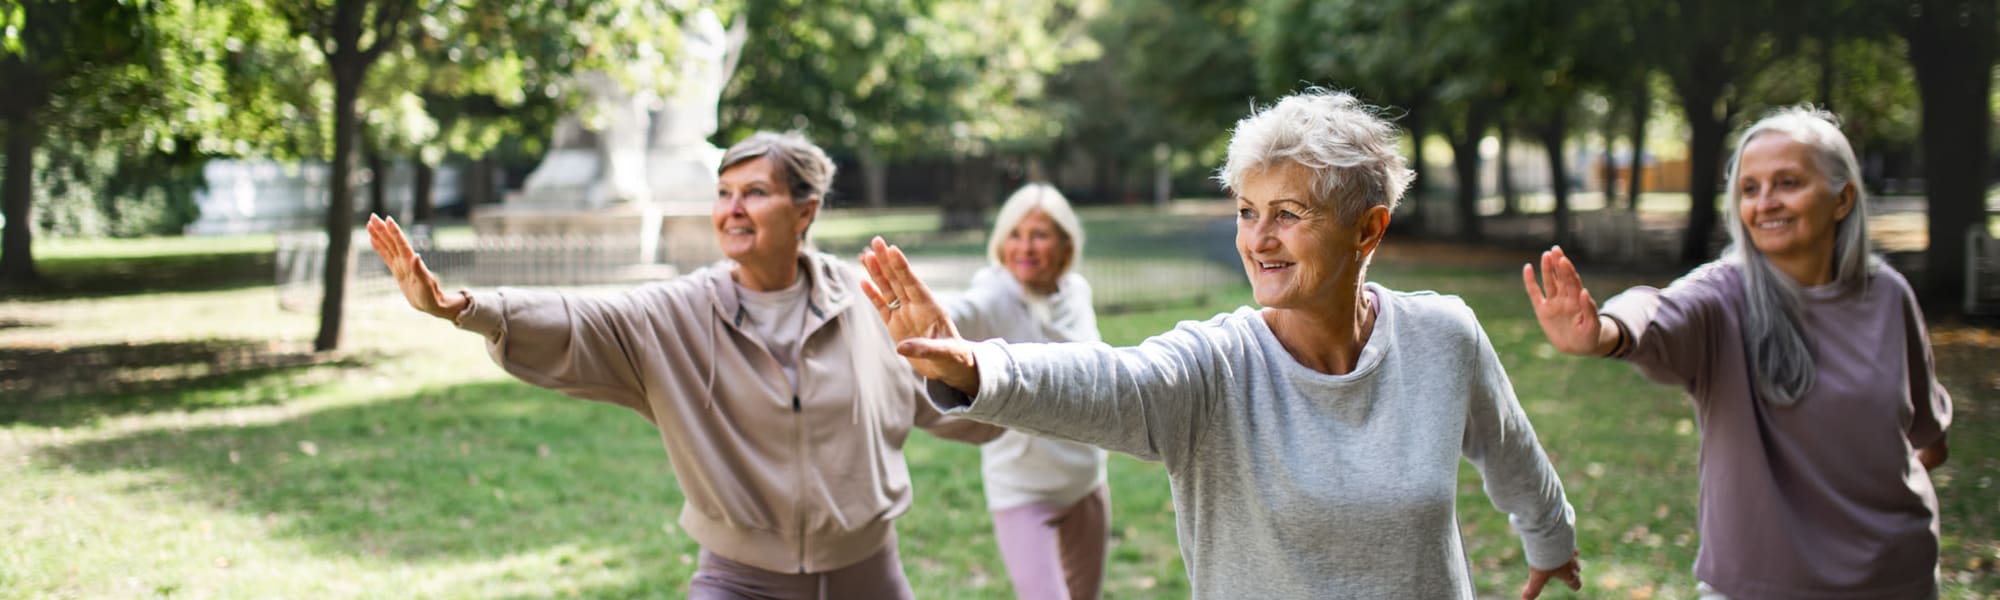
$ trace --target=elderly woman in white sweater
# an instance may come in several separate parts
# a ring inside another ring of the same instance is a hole
[[[1507,514],[1522,540],[1530,573],[1521,597],[1535,598],[1551,576],[1578,587],[1572,510],[1498,359],[1470,309],[1459,299],[1427,292],[1399,292],[1365,281],[1366,269],[1408,180],[1394,127],[1347,94],[1316,90],[1294,95],[1237,123],[1220,177],[1238,204],[1236,244],[1260,309],[1246,307],[1199,322],[1186,322],[1135,347],[1113,348],[1100,343],[1030,344],[966,341],[897,249],[877,240],[861,259],[872,277],[863,287],[898,339],[898,350],[931,380],[932,401],[951,413],[1052,437],[1080,441],[1164,463],[1170,477],[1183,556],[1197,598],[1473,598],[1474,592],[1455,516],[1458,463],[1467,459],[1481,472],[1489,501]]]
[[[1017,597],[1024,599],[1096,598],[1099,594],[1109,533],[1109,510],[1104,451],[1091,445],[1010,431],[982,447],[982,473],[989,511],[993,513],[997,541]],[[975,273],[968,293],[944,300],[944,307],[962,336],[970,340],[996,339],[1011,342],[1099,342],[1089,283],[1074,271],[1084,243],[1084,233],[1076,215],[1060,192],[1048,184],[1032,183],[1015,192],[1001,208],[988,244],[989,265]]]

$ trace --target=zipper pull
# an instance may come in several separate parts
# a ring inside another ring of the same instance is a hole
[[[796,394],[792,398],[792,409],[795,414],[801,412],[801,407],[799,398]]]

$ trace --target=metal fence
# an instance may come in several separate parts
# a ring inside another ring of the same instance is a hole
[[[488,236],[436,239],[420,226],[410,229],[412,243],[447,290],[501,286],[564,287],[627,285],[672,277],[713,263],[721,257],[710,240],[706,245],[661,243],[659,260],[651,265],[638,262],[640,247],[636,238],[605,236]],[[1215,261],[1196,243],[1184,249],[1141,256],[1091,256],[1080,265],[1080,271],[1091,283],[1095,304],[1104,312],[1117,312],[1203,302],[1244,282],[1238,264]],[[275,262],[277,295],[281,306],[291,311],[315,311],[321,298],[327,242],[323,232],[299,231],[278,234]],[[365,232],[357,231],[351,247],[347,288],[351,297],[400,293],[388,271],[371,249]],[[960,291],[985,261],[984,257],[959,255],[925,256],[920,246],[913,246],[913,265],[920,276],[941,292]]]

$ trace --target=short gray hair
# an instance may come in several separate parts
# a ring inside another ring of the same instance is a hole
[[[1414,175],[1399,152],[1399,130],[1382,115],[1383,109],[1366,105],[1347,93],[1317,87],[1281,99],[1274,105],[1256,110],[1236,124],[1229,143],[1226,162],[1215,177],[1225,190],[1239,190],[1247,173],[1270,168],[1285,160],[1313,170],[1314,176],[1310,191],[1315,205],[1333,208],[1343,221],[1350,224],[1371,206],[1384,206],[1393,212]]]
[[[1742,267],[1746,309],[1743,337],[1756,393],[1775,406],[1792,406],[1809,391],[1816,376],[1816,364],[1803,330],[1799,285],[1773,267],[1767,258],[1754,246],[1740,215],[1742,195],[1739,179],[1744,148],[1760,135],[1781,135],[1810,148],[1814,163],[1832,193],[1838,195],[1851,183],[1855,190],[1854,206],[1848,215],[1835,225],[1832,285],[1846,294],[1866,289],[1879,258],[1869,252],[1866,196],[1854,150],[1832,113],[1806,105],[1776,109],[1744,131],[1728,166],[1726,201],[1727,229],[1733,242],[1724,259],[1735,261]]]
[[[726,151],[717,170],[718,174],[744,162],[761,157],[768,159],[772,164],[781,184],[785,186],[795,202],[801,202],[816,198],[823,200],[830,189],[837,167],[824,151],[802,134],[794,132],[759,131],[733,145]]]
[[[1054,187],[1046,183],[1029,183],[1010,195],[999,211],[988,244],[988,257],[993,264],[1002,264],[1001,247],[1011,233],[1032,210],[1039,209],[1051,219],[1070,244],[1070,254],[1066,259],[1064,273],[1073,270],[1082,254],[1085,239],[1080,220],[1065,197]]]

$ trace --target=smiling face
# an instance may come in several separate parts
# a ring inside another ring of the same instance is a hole
[[[727,257],[748,268],[758,268],[795,262],[801,239],[817,207],[817,202],[795,202],[768,159],[759,157],[734,165],[720,174],[712,216],[720,248]]]
[[[1030,209],[1007,235],[1000,248],[1001,263],[1024,287],[1047,295],[1056,291],[1057,282],[1067,267],[1073,252],[1070,240],[1050,217],[1041,209]]]
[[[1360,284],[1359,276],[1367,254],[1380,239],[1379,234],[1367,234],[1358,225],[1375,215],[1373,210],[1353,224],[1343,223],[1331,208],[1316,205],[1311,198],[1312,170],[1288,161],[1245,173],[1237,194],[1238,208],[1236,244],[1258,304],[1276,309],[1317,308],[1354,300],[1353,289]]]
[[[1838,190],[1829,187],[1829,181],[1813,158],[1811,146],[1796,141],[1781,133],[1767,133],[1751,139],[1742,151],[1739,161],[1736,192],[1739,196],[1738,215],[1754,246],[1777,266],[1801,280],[1802,285],[1817,285],[1822,277],[1830,278],[1830,267],[1838,224],[1852,211],[1854,196],[1851,183]]]

